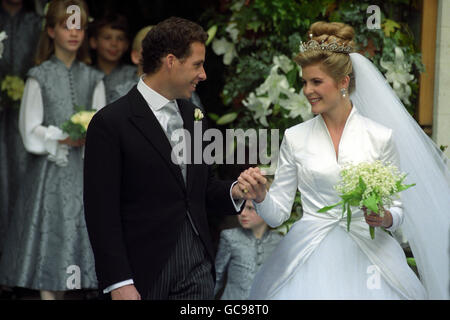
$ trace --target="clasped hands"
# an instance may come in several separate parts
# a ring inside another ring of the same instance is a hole
[[[238,182],[233,188],[232,193],[234,198],[236,199],[253,200],[258,203],[263,201],[265,198],[267,190],[266,188],[267,180],[264,176],[263,172],[259,168],[255,167],[256,168],[250,168],[246,170],[241,173],[237,180]]]

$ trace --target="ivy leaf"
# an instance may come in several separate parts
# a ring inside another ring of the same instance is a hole
[[[232,122],[237,118],[238,114],[237,112],[232,112],[227,114],[226,114],[221,117],[216,121],[217,125],[223,125],[228,124]]]
[[[218,115],[214,113],[208,113],[208,115],[210,118],[212,120],[216,122],[218,122],[216,121],[220,118],[219,115]]]
[[[401,27],[398,23],[393,20],[389,19],[386,19],[384,23],[382,24],[382,28],[387,38],[391,36],[389,35],[397,29],[400,29]]]

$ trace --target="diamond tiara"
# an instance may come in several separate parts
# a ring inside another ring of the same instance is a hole
[[[334,52],[339,53],[344,53],[348,54],[352,52],[353,52],[354,48],[352,46],[342,45],[341,45],[335,41],[334,41],[330,43],[320,43],[315,40],[310,40],[307,42],[301,42],[300,47],[300,52],[310,51],[311,50],[325,50]]]

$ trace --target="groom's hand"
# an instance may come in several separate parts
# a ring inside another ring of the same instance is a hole
[[[114,300],[141,300],[141,297],[134,285],[126,285],[124,286],[116,289],[112,291],[111,292],[111,299]]]
[[[246,197],[245,199],[249,199],[254,200],[259,203],[265,199],[266,193],[266,189],[267,179],[263,175],[259,168],[250,168],[241,173],[238,179],[238,185],[240,190],[245,193]]]

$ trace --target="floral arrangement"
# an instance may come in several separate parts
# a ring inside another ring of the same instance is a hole
[[[18,109],[20,106],[20,102],[23,95],[24,89],[25,84],[23,79],[17,76],[7,75],[1,82],[0,86],[1,106],[0,108],[11,107],[9,108]]]
[[[363,162],[356,165],[348,164],[342,169],[340,173],[342,180],[335,188],[340,194],[341,201],[335,204],[321,208],[318,212],[323,213],[328,211],[338,206],[342,205],[342,218],[347,212],[347,229],[349,232],[352,216],[351,207],[365,207],[383,218],[384,214],[383,206],[392,205],[394,197],[398,197],[398,193],[407,189],[416,184],[405,185],[403,182],[407,175],[400,173],[397,167],[389,163],[385,165],[379,160],[373,162]],[[372,240],[375,237],[374,228],[370,226],[369,229]]]
[[[74,141],[86,138],[87,129],[90,122],[96,111],[94,110],[85,110],[84,106],[79,106],[74,108],[78,111],[73,115],[72,115],[70,119],[63,123],[61,127],[62,130],[69,135],[70,139],[74,140]]]

